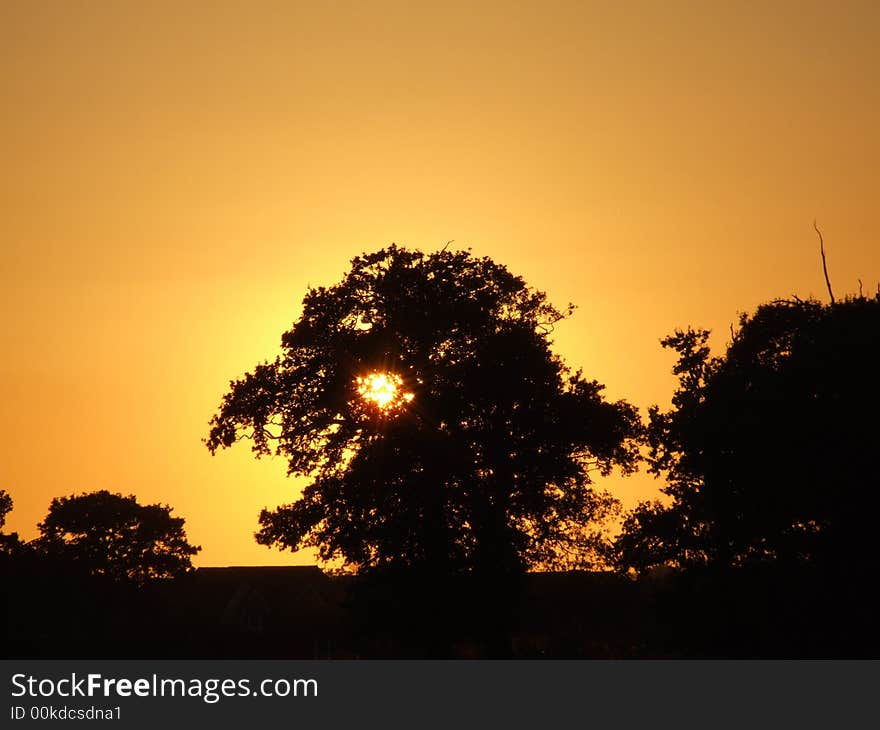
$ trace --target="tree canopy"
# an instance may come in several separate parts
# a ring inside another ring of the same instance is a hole
[[[593,488],[589,472],[636,468],[639,421],[636,409],[625,402],[608,403],[602,396],[603,386],[569,370],[550,349],[553,326],[568,315],[551,306],[544,294],[489,259],[451,250],[428,254],[393,246],[353,259],[351,269],[337,285],[309,289],[298,321],[282,337],[282,354],[233,382],[212,422],[207,444],[212,453],[247,437],[257,457],[273,453],[287,458],[289,473],[311,479],[298,500],[261,514],[258,542],[288,548],[317,547],[322,560],[340,559],[360,569],[388,566],[416,566],[445,573],[514,571],[558,557],[616,504],[612,497]]]
[[[52,499],[46,519],[38,525],[41,535],[35,544],[42,552],[75,561],[88,572],[120,581],[131,581],[140,585],[153,580],[178,576],[192,569],[191,559],[201,548],[188,543],[184,529],[184,519],[171,516],[172,508],[162,504],[140,505],[133,495],[127,496],[102,491]]]
[[[871,553],[880,489],[876,458],[880,435],[880,381],[877,376],[880,359],[880,294],[873,298],[854,297],[828,305],[796,299],[774,301],[744,315],[723,356],[711,357],[707,330],[678,331],[662,343],[679,354],[675,370],[680,382],[669,411],[650,408],[650,470],[667,477],[668,504],[645,503],[628,515],[617,546],[622,564],[637,569],[665,563],[682,565],[705,564],[732,566],[765,561],[859,565]]]

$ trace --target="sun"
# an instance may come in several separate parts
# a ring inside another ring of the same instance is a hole
[[[367,375],[357,377],[358,392],[362,398],[382,411],[389,411],[411,401],[414,397],[413,393],[402,391],[403,380],[399,374],[388,372],[374,372]]]

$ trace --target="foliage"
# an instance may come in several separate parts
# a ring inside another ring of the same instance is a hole
[[[13,509],[13,501],[10,494],[4,490],[0,489],[0,529],[5,525],[6,515]]]
[[[707,331],[687,329],[662,341],[679,354],[675,370],[680,382],[669,411],[651,408],[648,433],[650,470],[666,476],[668,504],[644,503],[627,516],[616,550],[623,566],[640,570],[659,564],[732,566],[770,561],[854,566],[867,559],[880,491],[876,461],[880,432],[880,384],[876,375],[880,355],[880,294],[875,298],[855,297],[826,306],[811,300],[778,300],[759,307],[753,315],[743,315],[723,357],[710,356]]]
[[[315,545],[322,560],[341,559],[354,568],[417,566],[437,572],[518,572],[528,565],[550,561],[568,543],[570,526],[580,527],[612,510],[614,499],[592,488],[590,470],[635,469],[639,423],[636,409],[625,402],[605,402],[601,385],[569,370],[550,350],[552,327],[567,315],[501,265],[463,252],[423,253],[394,246],[353,259],[351,269],[338,285],[308,290],[301,317],[282,338],[283,354],[233,382],[212,422],[207,444],[212,453],[243,438],[252,439],[255,455],[278,454],[287,458],[290,473],[312,479],[296,502],[261,514],[258,542],[294,549]],[[365,384],[378,374],[396,386],[384,407],[364,396]]]
[[[0,556],[8,556],[17,555],[23,548],[23,544],[16,533],[6,534],[0,532]],[[11,495],[4,490],[0,489],[0,531],[4,527],[7,516],[13,507],[13,501]]]
[[[52,499],[46,519],[38,525],[41,535],[35,546],[45,554],[74,561],[89,572],[119,581],[130,581],[140,585],[153,580],[178,576],[192,570],[191,559],[201,548],[188,544],[184,529],[184,519],[171,516],[172,508],[162,504],[142,505],[133,497],[102,491]]]

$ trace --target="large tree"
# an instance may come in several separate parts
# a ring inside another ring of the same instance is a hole
[[[160,504],[142,505],[133,497],[102,491],[52,499],[46,519],[38,525],[41,535],[35,545],[44,553],[74,561],[87,572],[117,580],[143,584],[153,580],[175,577],[192,570],[191,557],[201,549],[187,542],[183,518],[173,517],[169,506]]]
[[[645,503],[628,515],[617,545],[621,562],[627,568],[643,569],[657,564],[734,566],[766,562],[857,567],[873,559],[880,482],[876,463],[880,441],[880,378],[880,294],[873,298],[854,297],[828,305],[796,299],[774,301],[743,317],[724,355],[710,355],[707,330],[678,331],[662,343],[678,353],[677,373],[680,383],[669,410],[650,409],[650,469],[666,477],[666,503]]]
[[[624,402],[609,403],[602,398],[603,385],[570,371],[551,350],[550,331],[565,315],[503,266],[458,250],[427,254],[394,246],[353,259],[351,269],[338,285],[310,289],[304,298],[301,318],[282,337],[282,354],[233,382],[212,422],[207,444],[212,452],[247,437],[257,456],[273,453],[287,457],[290,473],[311,479],[296,502],[260,514],[259,542],[286,548],[317,547],[323,560],[339,559],[359,569],[387,566],[417,566],[433,572],[514,572],[558,558],[615,506],[612,497],[593,488],[589,472],[635,468],[639,423],[636,409]]]

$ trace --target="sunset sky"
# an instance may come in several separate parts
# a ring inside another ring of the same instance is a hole
[[[338,282],[353,256],[392,243],[434,251],[449,241],[504,264],[561,306],[573,301],[579,309],[553,336],[564,359],[641,408],[668,401],[675,383],[659,338],[687,324],[711,327],[721,348],[738,313],[776,296],[826,296],[813,218],[824,233],[835,294],[877,290],[880,272],[880,2],[435,2],[105,2],[2,0],[0,4],[0,154],[0,484],[16,501],[6,527],[32,538],[52,496],[104,489],[171,504],[202,551],[197,565],[312,563],[311,553],[287,554],[255,544],[258,510],[294,500],[303,482],[287,479],[282,458],[254,461],[246,444],[212,457],[201,441],[229,381],[278,352],[281,333],[297,318],[306,287]],[[659,484],[645,475],[600,481],[628,504],[655,495]]]

